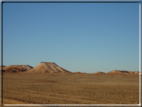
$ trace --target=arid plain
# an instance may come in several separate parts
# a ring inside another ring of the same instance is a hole
[[[73,74],[75,73],[67,74],[60,74],[38,73],[3,73],[3,104],[138,104],[139,102],[139,75],[122,75],[102,74]]]
[[[52,62],[41,62],[40,64],[35,67],[34,67],[27,65],[17,65],[1,66],[2,70],[3,82],[3,104],[139,104],[139,76],[138,71],[126,71],[114,70],[107,73],[100,72],[96,72],[91,74],[82,72],[71,72],[63,68]]]

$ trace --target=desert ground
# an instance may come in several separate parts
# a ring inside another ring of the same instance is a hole
[[[100,74],[59,74],[39,73],[3,73],[3,104],[138,104],[139,102],[139,75],[122,75]]]

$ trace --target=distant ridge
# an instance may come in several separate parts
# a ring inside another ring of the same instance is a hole
[[[4,72],[16,73],[19,72],[24,72],[28,70],[34,68],[32,66],[26,65],[8,65],[10,66],[5,66],[1,67],[1,70]],[[3,69],[2,70],[2,68],[3,68]]]
[[[92,74],[107,74],[120,75],[125,75],[138,74],[142,74],[137,71],[133,71],[119,70],[114,70],[106,73],[102,72],[96,72]]]
[[[139,74],[139,72],[137,71],[131,71],[119,70],[114,70],[107,73],[108,74]]]
[[[71,73],[71,72],[67,70],[62,68],[53,62],[41,62],[40,64],[33,68],[25,72],[30,73]]]
[[[74,74],[87,74],[85,72],[81,72],[77,71],[79,72],[74,72]]]
[[[93,74],[106,74],[103,72],[96,72]]]
[[[33,68],[32,66],[28,65],[11,65],[7,66],[3,65],[0,66],[0,72],[13,73],[18,73],[22,72],[25,73],[23,72],[28,73],[66,73],[81,74],[87,74],[89,73],[81,72],[71,72],[57,65],[56,63],[52,62],[41,62],[40,64]],[[118,70],[114,70],[106,73],[99,71],[92,74],[106,74],[121,75],[130,75],[135,74],[133,75],[138,74],[142,74],[142,73],[138,71],[134,71]]]

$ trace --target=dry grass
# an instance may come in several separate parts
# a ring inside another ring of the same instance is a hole
[[[10,74],[6,73],[8,74],[3,74],[3,103],[6,104],[138,104],[139,102],[139,79],[138,75],[109,75],[81,74],[30,74],[19,73],[15,74]]]

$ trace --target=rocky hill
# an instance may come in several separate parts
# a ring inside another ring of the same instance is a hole
[[[62,68],[56,64],[52,62],[41,62],[40,64],[33,68],[27,71],[27,73],[71,73],[71,72]]]
[[[4,72],[12,73],[23,72],[27,71],[28,70],[34,68],[32,66],[26,65],[10,65],[8,66],[4,66],[2,67],[1,65],[1,70]]]
[[[107,73],[108,74],[128,74],[126,75],[131,74],[139,74],[139,72],[137,71],[130,71],[118,70],[114,70]]]

